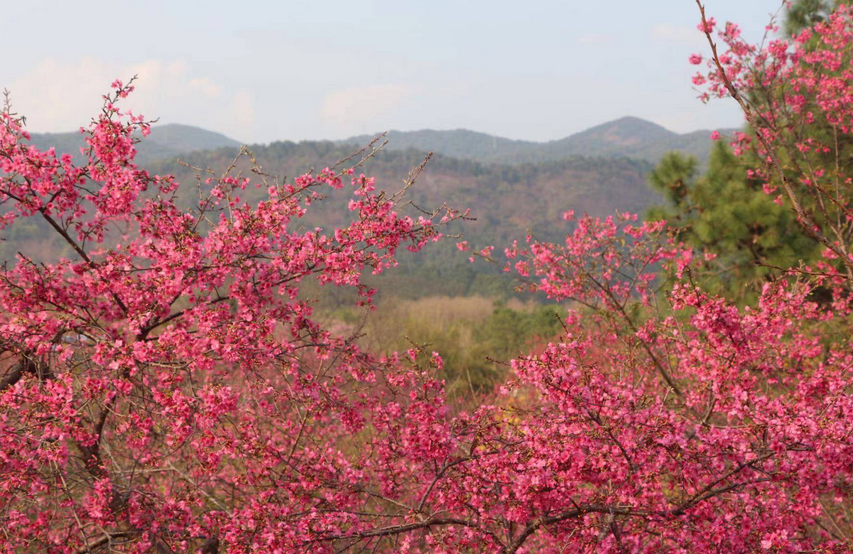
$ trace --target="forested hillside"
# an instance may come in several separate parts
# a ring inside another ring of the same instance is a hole
[[[473,247],[524,241],[529,232],[543,240],[555,240],[565,228],[557,224],[563,211],[572,210],[579,214],[606,215],[617,209],[641,213],[661,198],[644,183],[652,165],[642,160],[576,157],[550,162],[509,164],[483,163],[436,154],[428,163],[411,192],[411,205],[404,208],[410,215],[417,216],[416,206],[426,209],[446,204],[457,209],[471,208],[474,220],[449,228],[449,233],[462,233]],[[416,258],[402,255],[399,270],[382,277],[387,282],[381,291],[411,297],[437,294],[448,295],[483,294],[504,296],[511,290],[514,283],[495,268],[474,265],[449,241],[444,241]],[[249,148],[265,172],[286,179],[333,164],[353,152],[354,146],[326,141],[313,142],[279,142]],[[209,169],[218,175],[231,164],[240,149],[230,148],[182,153],[178,161],[177,145],[167,142],[171,158],[143,163],[153,173],[174,175],[181,186],[179,194],[186,206],[198,195],[198,169]],[[423,162],[426,152],[390,149],[393,137],[387,147],[365,163],[361,170],[375,177],[379,189],[392,193],[398,190],[411,169]],[[10,260],[21,249],[50,258],[67,247],[43,222],[28,220],[5,232],[6,241],[0,247],[3,257]],[[308,228],[319,226],[329,229],[345,223],[351,214],[339,203],[332,202],[314,209],[302,224]],[[251,203],[261,198],[266,191],[247,189],[242,198]],[[151,137],[163,137],[154,125]],[[150,155],[154,147],[143,147],[141,151]],[[248,164],[243,159],[241,169],[248,171]],[[34,142],[45,140],[43,136],[36,136]]]
[[[530,231],[543,237],[553,233],[553,221],[566,209],[598,215],[612,213],[615,208],[641,211],[658,197],[645,183],[645,175],[653,167],[646,162],[627,159],[608,159],[576,157],[554,162],[509,165],[480,163],[437,154],[433,156],[419,177],[412,201],[427,208],[443,203],[459,208],[472,207],[479,222],[466,226],[466,235],[502,240]],[[314,168],[319,170],[352,153],[352,147],[326,142],[277,142],[267,146],[254,146],[249,148],[265,172],[281,177],[293,178]],[[361,170],[376,177],[377,187],[390,192],[398,190],[411,169],[424,161],[426,152],[413,150],[391,150],[386,148],[364,164]],[[184,155],[181,159],[190,166],[222,170],[232,161],[236,152],[228,149]],[[189,192],[198,170],[177,162],[150,163],[151,170],[175,175]],[[331,225],[340,224],[346,213],[336,212],[323,215],[323,220],[309,223]],[[252,201],[253,191],[246,191],[246,199]]]
[[[485,164],[436,154],[428,163],[410,192],[411,205],[403,209],[413,216],[419,215],[416,207],[432,209],[444,204],[459,209],[471,208],[475,220],[451,226],[449,233],[463,233],[466,241],[476,247],[524,241],[529,232],[542,240],[553,240],[566,230],[559,216],[567,210],[599,216],[611,214],[617,209],[641,213],[661,198],[646,185],[645,179],[652,166],[641,160],[574,157],[560,161],[511,165]],[[468,255],[458,251],[451,241],[443,241],[414,259],[403,254],[401,268],[382,278],[388,281],[382,290],[411,297],[433,294],[454,295],[477,293],[484,294],[504,294],[512,288],[513,282],[496,269],[468,263]],[[251,152],[266,173],[292,178],[313,169],[319,170],[350,154],[353,147],[327,142],[278,142],[270,145],[252,147]],[[376,178],[377,188],[392,193],[400,189],[410,170],[424,161],[425,153],[419,150],[385,150],[372,157],[360,170]],[[303,223],[307,227],[332,228],[346,223],[351,213],[340,209],[341,203],[329,202],[336,210],[320,204]],[[185,163],[196,168],[209,168],[219,173],[233,161],[235,152],[228,148],[216,151],[194,153],[183,157]],[[176,162],[151,163],[152,172],[174,174],[183,185],[183,195],[195,195],[197,170]],[[244,194],[249,202],[259,199],[266,191],[247,189]]]

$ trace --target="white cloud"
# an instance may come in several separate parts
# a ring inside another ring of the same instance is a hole
[[[111,72],[94,58],[85,57],[70,65],[63,65],[53,59],[45,59],[25,74],[5,85],[10,91],[14,111],[27,117],[28,129],[35,131],[70,131],[85,125],[97,112],[102,103],[101,96],[109,90]]]
[[[209,77],[193,74],[186,61],[150,59],[134,64],[113,64],[91,57],[84,57],[75,61],[65,62],[50,58],[44,60],[9,83],[0,83],[10,90],[14,111],[27,117],[27,129],[34,132],[56,132],[71,131],[87,125],[98,113],[102,104],[102,95],[110,91],[110,83],[117,78],[125,81],[137,74],[136,89],[122,104],[124,108],[150,119],[196,125],[230,134],[250,131],[254,118],[251,96],[245,90],[228,94],[222,86]]]
[[[386,84],[380,85],[350,88],[329,93],[325,97],[322,105],[320,114],[323,121],[339,131],[348,132],[361,132],[364,125],[369,124],[379,127],[381,118],[397,109],[413,92],[412,88],[403,84]]]
[[[219,98],[222,94],[222,88],[211,80],[203,77],[190,79],[188,84],[190,88],[197,90],[207,97],[210,98]]]
[[[231,114],[236,126],[237,136],[246,137],[251,136],[251,131],[253,130],[256,119],[253,96],[248,90],[240,89],[233,97],[231,104]]]

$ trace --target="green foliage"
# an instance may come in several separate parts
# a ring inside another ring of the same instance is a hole
[[[676,207],[681,207],[688,199],[688,185],[696,175],[698,168],[698,162],[695,158],[686,156],[677,152],[668,152],[649,175],[648,180],[653,189],[661,193],[666,201]]]
[[[0,263],[12,261],[21,252],[26,252],[32,261],[38,263],[46,263],[55,262],[60,256],[67,256],[71,254],[71,248],[44,220],[33,218],[21,218],[0,234]]]
[[[837,6],[843,4],[850,4],[849,0],[795,0],[787,11],[785,21],[785,31],[790,35],[796,34],[805,29],[812,27],[818,23],[824,21]]]
[[[789,267],[816,259],[819,253],[816,243],[803,232],[789,207],[775,203],[772,196],[765,193],[761,185],[747,176],[746,160],[736,157],[724,143],[717,143],[711,153],[706,174],[696,177],[698,161],[674,153],[666,156],[650,175],[649,184],[664,195],[668,204],[649,210],[649,216],[654,219],[666,219],[677,231],[680,239],[700,252],[717,256],[709,264],[712,268],[703,278],[703,285],[740,303],[752,303],[764,282],[777,274],[777,267]]]
[[[530,310],[515,310],[498,303],[493,312],[483,322],[458,321],[444,329],[438,328],[417,329],[424,337],[410,336],[414,341],[430,343],[435,351],[439,352],[445,360],[444,372],[450,395],[456,395],[488,391],[505,378],[506,368],[493,360],[504,362],[530,350],[537,341],[546,341],[555,337],[561,331],[560,318],[565,316],[559,308],[552,306],[540,306]]]

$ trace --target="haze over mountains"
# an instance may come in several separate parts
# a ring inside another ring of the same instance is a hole
[[[711,148],[710,131],[696,131],[684,134],[678,134],[654,123],[635,117],[624,117],[591,128],[558,140],[543,142],[515,140],[464,129],[444,130],[388,131],[388,150],[404,150],[433,151],[450,157],[487,163],[516,164],[556,161],[578,157],[629,158],[656,163],[667,151],[678,151],[695,156],[703,163]],[[140,145],[138,156],[140,162],[168,159],[190,152],[240,147],[240,143],[224,135],[196,127],[178,124],[154,124],[151,135]],[[84,144],[82,135],[78,133],[33,133],[32,143],[41,149],[56,145],[58,151],[77,153]],[[361,146],[368,143],[376,135],[361,135],[334,142]],[[733,130],[720,130],[725,135]]]

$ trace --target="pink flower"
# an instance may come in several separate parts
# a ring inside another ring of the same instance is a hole
[[[705,23],[700,22],[697,26],[698,30],[704,33],[709,33],[713,32],[713,31],[716,26],[716,19],[713,17],[709,17]]]

